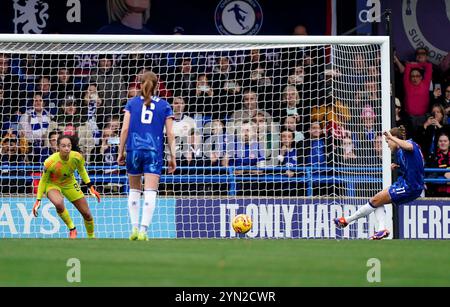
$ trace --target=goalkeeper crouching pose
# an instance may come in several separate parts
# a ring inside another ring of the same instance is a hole
[[[37,217],[43,194],[46,193],[47,197],[54,205],[58,214],[70,230],[69,237],[73,239],[77,237],[77,231],[68,211],[64,205],[64,196],[72,203],[83,216],[88,238],[94,238],[94,221],[84,194],[76,180],[73,172],[77,170],[83,181],[89,188],[90,193],[96,197],[100,203],[100,195],[95,189],[91,182],[84,165],[85,161],[81,153],[76,151],[77,145],[69,135],[61,135],[57,141],[58,151],[45,160],[43,173],[38,186],[37,199],[33,207],[33,215]]]

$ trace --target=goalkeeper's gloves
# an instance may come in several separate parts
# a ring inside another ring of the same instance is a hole
[[[101,197],[100,198],[100,193],[98,193],[95,189],[94,185],[91,182],[87,184],[89,189],[89,191],[91,195],[96,197],[99,203],[100,203]]]
[[[34,204],[33,207],[32,212],[35,217],[39,216],[38,215],[38,210],[41,204],[41,200],[39,199],[37,199]]]

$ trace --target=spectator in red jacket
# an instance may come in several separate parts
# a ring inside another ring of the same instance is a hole
[[[443,173],[433,173],[430,177],[440,177],[444,176],[445,178],[450,179],[450,151],[449,149],[450,145],[449,138],[448,134],[443,133],[439,136],[438,143],[438,148],[435,154],[431,158],[428,164],[430,168],[444,168],[449,169],[449,172]],[[450,195],[450,184],[436,184],[438,185],[433,185],[435,194],[437,196],[446,196]]]
[[[403,82],[405,91],[405,110],[412,118],[412,122],[414,126],[418,126],[425,121],[424,115],[429,111],[429,90],[432,77],[432,64],[426,61],[407,63],[405,66],[405,70],[403,78]],[[427,51],[421,49],[423,53]]]

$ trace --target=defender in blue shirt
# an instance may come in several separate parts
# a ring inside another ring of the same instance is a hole
[[[391,164],[391,169],[400,168],[401,175],[396,182],[386,189],[380,192],[370,199],[368,203],[357,210],[356,213],[348,217],[343,217],[334,219],[335,225],[339,228],[343,228],[353,221],[366,216],[374,212],[379,225],[379,230],[369,239],[379,240],[389,236],[389,232],[385,227],[385,211],[383,206],[390,203],[398,205],[413,201],[420,196],[424,188],[424,160],[419,146],[411,140],[406,140],[406,132],[404,126],[398,128],[394,128],[384,134],[390,150],[396,154],[398,164]]]
[[[130,99],[125,108],[126,113],[130,114],[129,133],[126,144],[127,158],[127,170],[130,175],[155,174],[160,175],[163,164],[164,148],[164,128],[167,119],[173,117],[172,109],[167,101],[158,97],[152,96],[149,105],[144,104],[144,96],[137,96]]]
[[[170,154],[168,165],[168,173],[172,174],[176,170],[175,151],[175,140],[173,132],[173,113],[168,101],[155,96],[157,88],[158,77],[152,72],[145,72],[141,79],[141,95],[130,99],[125,107],[125,114],[121,132],[118,156],[118,165],[125,165],[125,157],[124,152],[126,143],[126,164],[130,188],[128,199],[128,204],[131,221],[133,227],[130,240],[148,240],[147,232],[155,207],[159,181],[164,159],[164,130],[165,128]],[[139,224],[141,188],[142,174],[144,177],[144,203],[141,223]]]

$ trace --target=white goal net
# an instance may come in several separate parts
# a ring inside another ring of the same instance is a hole
[[[128,182],[125,169],[116,163],[121,122],[127,99],[140,94],[140,76],[149,69],[159,76],[158,95],[171,103],[175,118],[174,126],[178,169],[173,175],[162,173],[157,206],[149,231],[150,238],[210,238],[237,237],[229,224],[235,214],[246,213],[253,218],[253,228],[244,236],[263,238],[366,238],[374,228],[374,219],[363,219],[343,231],[335,229],[331,219],[351,212],[388,184],[390,156],[382,139],[382,131],[390,126],[389,77],[388,50],[386,37],[237,37],[160,36],[120,37],[34,35],[19,37],[0,35],[1,164],[0,237],[67,237],[66,230],[49,201],[44,197],[41,217],[33,219],[31,213],[44,160],[56,150],[56,138],[62,134],[76,135],[90,178],[104,198],[100,204],[88,196],[98,238],[127,238],[131,229],[127,207]],[[83,234],[81,215],[65,200],[74,221]]]

